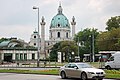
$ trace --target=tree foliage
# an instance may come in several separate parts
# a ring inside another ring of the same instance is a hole
[[[120,28],[115,29],[115,28],[109,31],[103,32],[102,32],[98,35],[97,40],[97,44],[100,50],[108,50],[106,51],[115,50],[120,50]]]
[[[61,42],[57,43],[54,45],[53,46],[51,49],[50,56],[50,60],[57,60],[57,53],[59,50],[59,46]]]
[[[96,38],[99,33],[97,30],[97,29],[92,28],[94,29],[87,28],[82,31],[78,32],[79,33],[75,36],[74,40],[78,43],[80,43],[80,53],[79,51],[80,55],[87,53],[91,53],[92,47],[92,39],[94,35],[94,40],[95,46],[94,44],[95,48],[95,52],[98,52],[98,49],[96,45]]]
[[[76,56],[77,51],[76,53],[77,49],[77,46],[75,42],[73,41],[62,41],[58,43],[57,43],[54,45],[53,46],[50,53],[50,59],[55,60],[57,60],[57,52],[60,52],[65,53],[66,57],[67,56],[69,52],[70,55],[73,51],[74,52]]]
[[[108,19],[107,23],[106,24],[108,27],[105,28],[109,31],[113,29],[111,28],[120,28],[120,16],[114,16],[116,17],[111,17],[111,19]]]
[[[67,52],[71,53],[74,52],[76,55],[77,51],[77,46],[75,42],[73,41],[62,41],[60,45],[60,49],[58,49],[62,52],[69,53]]]

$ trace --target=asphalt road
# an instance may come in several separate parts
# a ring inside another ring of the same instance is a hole
[[[0,73],[0,80],[63,80],[59,77],[61,76],[49,75],[43,75],[29,74],[23,74],[9,73]],[[63,79],[66,80],[77,80],[75,79]],[[116,80],[114,79],[103,79],[106,80]]]

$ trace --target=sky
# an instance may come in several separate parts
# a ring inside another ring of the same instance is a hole
[[[45,37],[47,41],[49,38],[49,31],[50,25],[52,18],[56,15],[58,11],[57,11],[60,1],[63,9],[63,13],[68,19],[70,23],[74,15],[77,24],[76,25],[76,33],[86,28],[97,28],[99,32],[100,31],[105,31],[106,25],[107,20],[111,18],[112,17],[120,15],[120,0],[0,0],[0,38],[4,37],[7,38],[16,37],[19,39],[21,39],[29,43],[31,35],[36,28],[37,31],[38,23],[38,19],[37,10],[33,10],[33,6],[35,6],[39,7],[40,22],[43,15],[44,16],[46,24],[45,27]]]

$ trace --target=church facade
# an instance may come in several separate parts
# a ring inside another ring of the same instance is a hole
[[[51,22],[49,28],[49,40],[45,40],[45,29],[47,22],[45,22],[45,18],[43,17],[42,17],[40,22],[41,28],[41,35],[38,35],[38,32],[35,30],[32,34],[30,38],[30,42],[28,43],[24,42],[24,40],[19,40],[16,38],[11,38],[6,40],[6,39],[2,41],[0,41],[0,63],[5,61],[8,62],[15,62],[22,61],[20,62],[37,61],[38,59],[38,43],[39,43],[40,47],[39,50],[40,54],[39,55],[40,55],[40,59],[44,59],[48,57],[52,47],[53,47],[53,45],[61,41],[72,41],[75,35],[75,29],[76,23],[74,15],[70,21],[72,22],[69,22],[69,20],[63,13],[63,9],[61,5],[61,3],[58,8],[58,12],[57,13],[51,20]],[[83,55],[87,58],[85,59],[90,59],[90,54],[85,54]],[[38,38],[40,38],[39,41],[39,42],[38,42]],[[98,57],[101,55],[97,55]]]
[[[45,24],[48,22],[45,22],[45,18],[43,16],[40,22],[41,28],[41,34],[42,35],[38,36],[38,32],[35,30],[32,34],[30,38],[30,42],[28,43],[24,42],[24,40],[19,40],[16,38],[5,39],[2,41],[0,41],[0,63],[5,61],[8,62],[16,62],[20,61],[24,62],[25,60],[25,62],[32,61],[37,61],[38,57],[38,52],[37,54],[38,48],[38,37],[40,37],[39,43],[40,47],[40,52],[39,56],[40,54],[40,59],[46,59],[44,58],[49,57],[49,54],[53,45],[61,41],[69,40],[73,40],[75,33],[75,26],[76,24],[74,16],[72,17],[71,24],[65,15],[63,14],[63,10],[61,4],[60,4],[58,8],[58,11],[56,15],[52,18],[49,28],[49,40],[45,40],[45,26],[46,28]]]
[[[52,18],[49,28],[49,40],[45,40],[45,26],[46,28],[45,23],[46,25],[45,19],[43,16],[40,23],[41,27],[41,31],[40,42],[40,58],[42,59],[49,56],[50,50],[54,44],[59,42],[62,41],[69,40],[73,40],[75,33],[75,26],[76,24],[74,16],[72,17],[71,24],[70,23],[66,16],[63,14],[63,10],[61,4],[60,4],[58,8],[58,13]],[[30,46],[38,47],[38,43],[37,38],[38,40],[38,35],[37,31],[34,31],[32,35],[31,36],[29,44],[30,42]]]

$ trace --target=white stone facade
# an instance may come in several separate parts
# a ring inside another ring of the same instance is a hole
[[[24,61],[33,60],[37,60],[37,51],[32,49],[25,49],[27,50],[23,49],[19,50],[21,49],[16,50],[18,49],[14,50],[16,49],[0,49],[1,60],[0,58],[0,60],[5,61],[12,61],[10,60],[15,61]],[[8,58],[9,58],[9,59],[8,60]]]
[[[49,39],[50,41],[63,41],[63,40],[70,40],[71,39],[71,35],[70,35],[71,30],[67,28],[54,28],[49,30],[50,34],[49,36],[50,36]],[[61,33],[59,34],[59,33]],[[59,35],[59,36],[58,36]]]
[[[45,40],[45,24],[44,19],[42,16],[41,23],[41,36],[40,47],[41,51],[40,49],[41,53],[40,51],[41,55],[40,53],[41,57],[43,55],[49,56],[50,50],[54,44],[60,41],[68,40],[72,40],[74,38],[75,32],[75,26],[76,24],[74,16],[72,19],[71,25],[70,27],[69,21],[66,17],[62,12],[62,8],[60,4],[59,6],[58,10],[58,14],[53,17],[51,21],[49,32],[49,40]],[[33,44],[36,43],[37,45],[37,38],[35,38],[33,37],[37,34],[35,33],[34,32],[31,36],[30,41],[30,45],[37,47]],[[44,55],[43,53],[42,55],[43,51],[45,51]]]

